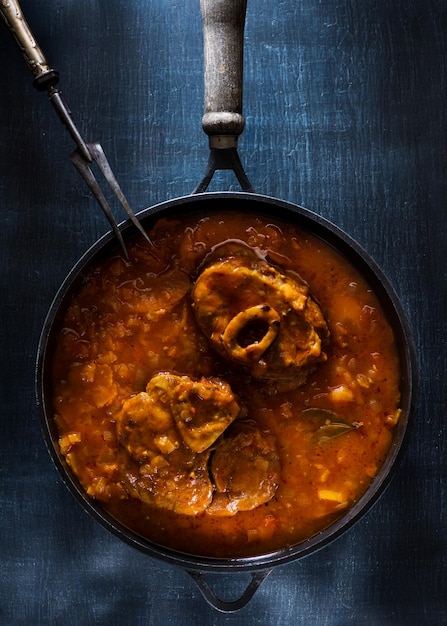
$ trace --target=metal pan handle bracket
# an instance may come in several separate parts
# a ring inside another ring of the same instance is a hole
[[[265,579],[271,573],[272,569],[268,569],[251,573],[251,580],[242,595],[236,601],[225,601],[218,598],[209,585],[202,573],[194,570],[186,570],[188,574],[192,577],[197,586],[207,602],[215,609],[224,613],[234,613],[246,606]]]
[[[201,8],[203,28],[204,56],[205,112],[202,119],[202,128],[209,138],[210,155],[204,176],[194,193],[200,193],[206,190],[215,172],[222,169],[233,170],[243,190],[253,192],[254,190],[242,166],[237,150],[238,137],[244,130],[245,120],[242,114],[243,74],[243,43],[247,0],[201,0]]]

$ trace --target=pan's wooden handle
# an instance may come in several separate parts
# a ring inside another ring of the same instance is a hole
[[[41,49],[37,43],[22,13],[18,0],[2,0],[0,3],[0,12],[5,22],[15,39],[21,51],[27,65],[35,77],[34,85],[39,89],[45,89],[50,81],[54,85],[58,79],[58,73],[49,66],[45,57]]]
[[[237,138],[243,131],[245,122],[242,111],[243,73],[243,42],[247,0],[201,0],[204,43],[205,110],[202,120],[203,129],[210,139],[210,148],[229,148],[237,146]]]

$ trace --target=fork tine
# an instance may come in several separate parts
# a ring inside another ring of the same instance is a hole
[[[125,255],[126,259],[128,259],[128,253],[121,232],[118,227],[109,205],[91,169],[89,165],[76,149],[69,157],[70,160],[76,168],[90,189],[100,205],[110,224],[116,236]]]
[[[104,177],[127,214],[137,229],[152,246],[153,244],[129,205],[115,177],[102,148],[98,142],[88,143],[84,141],[73,121],[71,113],[59,90],[50,85],[48,92],[49,98],[56,110],[60,119],[63,123],[77,146],[76,150],[69,157],[94,195],[105,214],[127,258],[128,254],[121,232],[118,227],[108,202],[90,167],[91,162],[96,162]]]
[[[88,143],[87,146],[92,157],[97,164],[121,205],[132,222],[147,241],[152,245],[152,242],[128,203],[115,177],[106,157],[101,145],[98,143]]]
[[[96,162],[104,177],[122,206],[134,225],[152,247],[152,242],[136,217],[125,197],[115,177],[102,148],[98,142],[86,143],[80,134],[73,120],[69,109],[59,90],[50,85],[48,92],[49,98],[56,110],[58,115],[78,147],[69,157],[87,184],[103,210],[127,258],[128,254],[121,234],[107,200],[91,169],[90,164]]]

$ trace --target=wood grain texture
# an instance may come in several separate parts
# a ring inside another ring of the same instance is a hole
[[[339,225],[364,246],[387,274],[408,313],[417,345],[420,365],[420,399],[409,448],[394,481],[374,508],[344,536],[317,554],[275,570],[240,615],[224,617],[207,606],[186,573],[138,553],[102,529],[84,513],[61,483],[42,441],[34,397],[34,363],[40,330],[54,294],[74,262],[109,227],[67,158],[73,146],[45,97],[31,88],[32,79],[5,27],[1,32],[0,143],[0,267],[1,283],[0,554],[1,560],[0,621],[5,624],[137,625],[260,624],[335,626],[429,626],[446,624],[447,518],[446,344],[447,324],[447,139],[446,134],[447,4],[438,0],[368,1],[248,0],[245,42],[244,113],[247,125],[238,145],[248,176],[258,192],[301,204]],[[61,88],[86,139],[100,141],[134,210],[190,193],[201,178],[208,154],[207,139],[200,126],[203,112],[203,56],[199,1],[133,0],[22,0],[21,6],[51,64],[61,71]],[[212,577],[223,596],[236,596],[244,584],[238,577]],[[237,183],[223,175],[214,180],[213,187],[237,189]]]

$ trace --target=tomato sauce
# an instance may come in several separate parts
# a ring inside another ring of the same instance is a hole
[[[392,330],[373,291],[353,266],[329,245],[296,226],[272,218],[229,212],[160,219],[149,234],[155,246],[152,250],[143,239],[135,239],[129,246],[129,261],[117,253],[92,269],[68,306],[57,341],[52,371],[54,413],[59,433],[59,447],[89,496],[95,499],[121,523],[155,543],[190,554],[227,558],[258,555],[296,544],[319,532],[347,511],[367,489],[387,454],[400,413],[399,361]],[[280,461],[279,483],[273,498],[249,511],[240,511],[231,516],[216,516],[205,511],[199,515],[183,515],[148,504],[130,494],[123,479],[116,420],[125,400],[143,391],[150,379],[160,371],[195,377],[218,377],[227,382],[245,405],[249,419],[262,431],[275,439]],[[264,255],[280,272],[305,282],[324,316],[330,332],[325,359],[297,389],[283,388],[275,380],[255,380],[249,373],[219,356],[198,326],[191,307],[191,289],[208,254],[219,244],[237,241]]]

